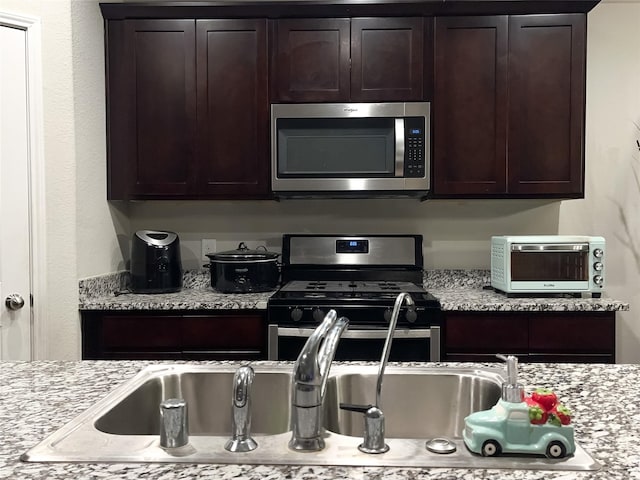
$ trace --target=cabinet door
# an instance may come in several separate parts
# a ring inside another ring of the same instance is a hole
[[[423,17],[413,18],[353,18],[351,24],[351,100],[358,102],[399,101],[420,101],[423,96],[423,58],[425,29]]]
[[[198,193],[201,198],[254,198],[267,197],[270,193],[268,147],[269,117],[267,61],[266,19],[226,20],[197,20],[198,157]]]
[[[492,17],[448,17],[436,19],[435,36],[434,132],[433,191],[435,195],[489,195],[506,193],[506,127],[507,85],[507,16]]]
[[[508,190],[514,194],[539,194],[577,196],[583,195],[584,133],[586,14],[511,16],[509,22],[509,170]]]
[[[195,22],[191,20],[128,20],[121,22],[110,22],[108,58],[109,130],[109,199],[182,197],[195,192],[194,145],[196,126],[195,53]]]
[[[350,97],[349,91],[350,83],[350,20],[346,18],[319,18],[315,19],[283,19],[274,21],[274,46],[272,76],[272,99],[277,102],[305,102],[348,101]]]

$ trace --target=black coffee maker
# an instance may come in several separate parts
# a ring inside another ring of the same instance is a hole
[[[141,230],[134,233],[132,241],[131,270],[131,290],[135,293],[165,293],[181,291],[182,286],[182,271],[179,238],[175,232],[148,230]]]

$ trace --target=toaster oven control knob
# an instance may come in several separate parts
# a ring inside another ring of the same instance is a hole
[[[291,312],[290,317],[291,315],[291,319],[295,322],[299,322],[301,319],[303,315],[303,312],[301,308],[295,307]]]
[[[322,309],[318,308],[315,308],[312,313],[312,317],[315,321],[319,323],[323,321],[325,317],[325,313]]]
[[[603,264],[600,262],[595,262],[593,266],[594,270],[597,271],[602,271],[603,267]]]
[[[603,281],[603,277],[600,275],[595,275],[593,279],[594,283],[597,285],[602,285]]]
[[[417,319],[417,314],[415,309],[413,308],[409,308],[406,313],[405,316],[407,321],[411,323],[414,323]]]
[[[602,258],[603,256],[603,249],[599,248],[595,248],[597,249],[594,249],[593,254],[596,258]]]

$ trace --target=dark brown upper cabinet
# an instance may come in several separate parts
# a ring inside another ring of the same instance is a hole
[[[269,141],[268,61],[266,20],[200,20],[196,22],[197,48],[198,134],[198,190],[200,194],[209,198],[262,198],[270,196]]]
[[[508,20],[506,16],[496,17],[448,17],[436,19],[435,77],[433,122],[434,146],[433,171],[433,192],[439,194],[494,194],[506,192],[506,161],[507,49],[507,36]]]
[[[108,184],[108,199],[265,198],[269,196],[268,131],[268,89],[266,19],[191,20],[155,19],[151,20],[112,20],[107,23]]]
[[[561,15],[464,17],[436,18],[435,47],[433,194],[437,197],[523,197],[576,198],[584,195],[584,131],[586,14],[567,14]]]
[[[272,84],[272,102],[336,102],[419,101],[425,99],[425,91],[430,91],[430,82],[424,80],[431,78],[431,65],[430,56],[425,63],[425,51],[431,47],[432,19],[391,17],[387,18],[351,18],[279,19],[273,21]]]
[[[509,20],[509,71],[508,191],[517,194],[540,194],[578,196],[583,195],[584,151],[586,35],[586,15],[582,14],[547,16],[512,16]]]

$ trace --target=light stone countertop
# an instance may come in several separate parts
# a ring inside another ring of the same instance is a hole
[[[542,311],[553,311],[557,312],[568,311],[616,311],[629,309],[629,304],[624,302],[606,297],[598,298],[573,298],[569,297],[555,298],[536,297],[530,298],[510,298],[503,294],[490,290],[486,290],[481,287],[452,287],[450,288],[434,288],[429,290],[439,301],[443,311]]]
[[[185,273],[183,289],[179,292],[162,294],[148,294],[118,293],[126,290],[126,276],[125,272],[80,281],[80,310],[204,310],[249,309],[266,310],[268,298],[276,292],[229,294],[217,293],[210,285],[209,271],[194,271]],[[629,304],[622,301],[606,297],[606,292],[604,298],[573,298],[569,297],[557,298],[510,298],[505,295],[484,288],[489,282],[488,270],[439,270],[425,272],[424,287],[438,299],[444,311],[616,311],[629,309]]]
[[[419,480],[488,479],[521,480],[626,480],[640,477],[640,406],[637,401],[637,391],[640,384],[640,365],[556,364],[520,364],[520,380],[528,391],[537,386],[552,386],[563,402],[574,411],[577,442],[604,467],[595,472],[563,472],[491,469],[445,469],[293,466],[161,464],[21,463],[19,456],[54,431],[72,419],[145,366],[155,362],[131,361],[83,361],[79,362],[0,362],[0,478],[22,480],[97,479],[109,480],[142,478],[152,480],[185,479],[305,479],[391,480],[406,479]],[[452,367],[482,366],[478,364],[433,364]]]
[[[209,287],[203,288],[183,288],[180,292],[159,294],[141,294],[127,293],[116,296],[112,294],[81,300],[79,310],[222,310],[233,309],[266,310],[268,298],[276,291],[261,293],[227,294],[217,292]]]

